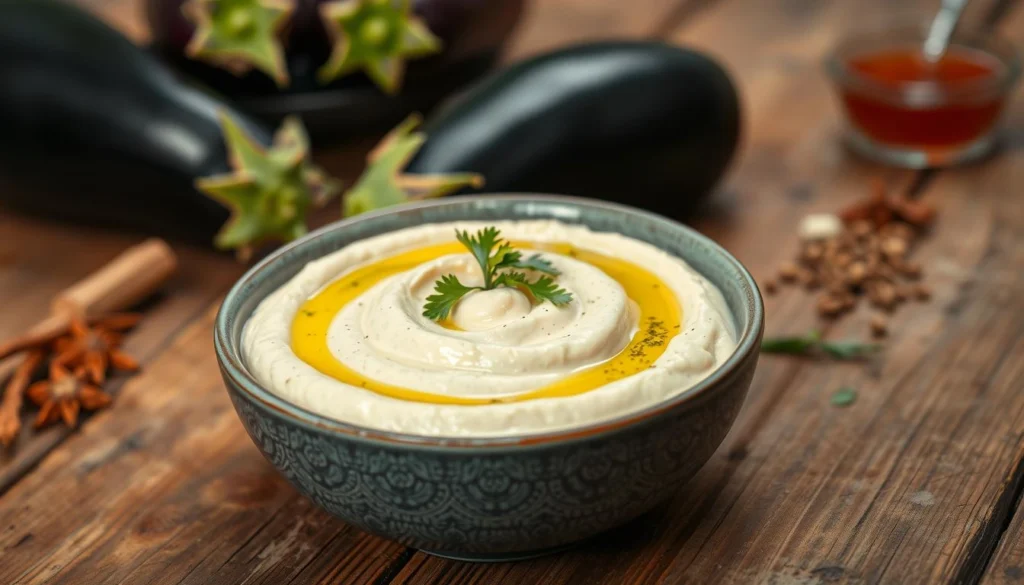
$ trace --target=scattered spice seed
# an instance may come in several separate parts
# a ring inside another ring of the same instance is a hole
[[[888,331],[888,321],[884,315],[876,314],[871,318],[870,325],[872,334],[876,337],[884,337]]]
[[[824,317],[832,317],[837,316],[845,310],[845,304],[842,298],[832,295],[824,295],[818,298],[817,308],[820,315]]]
[[[834,217],[838,230],[813,229],[828,223],[823,213],[806,217],[800,227],[801,245],[796,262],[785,262],[778,269],[778,282],[802,287],[809,291],[821,289],[815,305],[819,316],[830,319],[837,318],[855,309],[860,298],[866,298],[874,307],[889,312],[910,299],[926,300],[930,296],[927,290],[919,294],[908,281],[918,281],[922,275],[922,265],[907,258],[920,233],[934,221],[936,211],[925,203],[887,195],[883,182],[875,181],[868,197],[844,209]]]
[[[767,294],[771,295],[776,293],[778,287],[775,281],[771,279],[768,279],[763,282],[764,289]]]
[[[797,265],[791,262],[787,262],[780,266],[779,271],[779,278],[784,282],[793,282],[798,278],[799,269]]]
[[[833,393],[830,402],[833,406],[842,407],[846,407],[851,405],[857,400],[857,393],[855,389],[848,387],[843,387]]]

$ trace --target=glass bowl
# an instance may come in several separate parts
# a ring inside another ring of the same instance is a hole
[[[891,25],[850,35],[826,59],[826,70],[835,86],[845,115],[845,141],[855,152],[884,163],[914,169],[946,166],[978,159],[989,153],[995,144],[998,125],[1007,97],[1021,74],[1021,61],[1012,45],[992,35],[954,38],[945,57],[937,65],[925,62],[921,50],[928,29],[925,25]]]

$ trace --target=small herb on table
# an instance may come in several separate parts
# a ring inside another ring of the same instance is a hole
[[[853,341],[827,341],[822,339],[820,333],[815,330],[804,336],[770,338],[762,340],[761,351],[767,353],[771,353],[795,355],[808,355],[823,354],[838,360],[851,360],[863,358],[881,349],[881,344],[864,343]]]
[[[857,397],[857,393],[855,389],[848,387],[843,387],[836,391],[832,396],[830,401],[833,406],[841,407],[845,407],[849,406],[855,402]]]
[[[572,301],[572,294],[557,286],[552,277],[560,274],[549,261],[536,254],[524,259],[521,252],[513,249],[510,244],[500,239],[500,231],[494,227],[487,227],[471,235],[465,231],[456,230],[456,237],[470,252],[480,266],[483,276],[483,286],[469,286],[462,284],[454,274],[443,275],[435,284],[435,294],[427,297],[423,315],[433,320],[441,320],[447,318],[453,308],[462,297],[475,290],[490,290],[500,287],[516,288],[527,291],[538,302],[548,301],[557,306],[562,306]],[[533,271],[548,275],[539,277],[536,281],[530,281],[526,273],[515,269]]]

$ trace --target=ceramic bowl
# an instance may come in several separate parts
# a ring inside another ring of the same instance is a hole
[[[678,491],[712,455],[729,430],[743,402],[757,362],[763,326],[763,305],[754,280],[741,264],[720,246],[689,228],[656,215],[620,205],[568,197],[524,195],[482,195],[424,202],[360,216],[327,226],[276,251],[246,273],[227,295],[216,320],[215,345],[225,384],[242,423],[263,455],[302,493],[334,515],[362,529],[438,555],[472,560],[498,560],[527,557],[558,549],[627,522]],[[328,419],[282,400],[263,387],[249,373],[239,347],[243,326],[259,303],[307,263],[363,238],[420,224],[464,220],[519,220],[545,218],[589,226],[592,230],[617,232],[652,244],[682,258],[721,289],[738,328],[738,349],[719,369],[693,388],[645,410],[582,428],[534,435],[476,439],[423,437],[369,429]]]

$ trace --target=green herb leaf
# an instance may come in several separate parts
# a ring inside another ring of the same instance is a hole
[[[443,276],[435,284],[435,294],[426,298],[427,302],[424,307],[423,316],[436,321],[446,319],[455,305],[463,296],[474,290],[478,291],[479,287],[464,286],[455,275],[449,274]]]
[[[484,278],[484,290],[492,289],[492,281],[494,270],[491,264],[491,252],[500,241],[500,231],[496,228],[489,226],[473,235],[465,231],[456,231],[456,239],[468,249],[480,265]]]
[[[521,259],[521,253],[513,249],[506,243],[502,243],[494,254],[490,258],[488,265],[493,272],[503,268],[512,267],[519,263]]]
[[[828,341],[822,340],[819,332],[813,330],[804,336],[782,337],[763,339],[761,347],[762,352],[795,355],[806,355],[823,354],[838,360],[850,360],[862,358],[881,349],[881,344],[864,343],[853,341]]]
[[[845,407],[854,403],[857,398],[857,392],[855,389],[848,387],[843,387],[836,391],[832,396],[830,401],[832,405],[839,407]]]
[[[824,341],[819,343],[820,349],[827,354],[836,359],[855,359],[860,358],[872,353],[876,352],[881,349],[881,344],[867,344],[851,341],[844,341],[828,342]]]
[[[541,277],[535,282],[526,284],[527,288],[533,297],[539,301],[548,301],[557,306],[562,306],[572,301],[572,295],[565,290],[557,286],[551,278],[547,277]]]
[[[761,348],[762,352],[769,353],[776,353],[800,355],[806,353],[816,345],[819,341],[806,337],[779,337],[775,338],[767,338],[762,340]]]
[[[552,264],[538,255],[534,255],[523,262],[521,252],[514,250],[510,244],[500,238],[500,231],[491,225],[473,234],[466,231],[456,230],[456,239],[468,249],[480,267],[483,275],[483,287],[469,287],[464,285],[452,274],[444,275],[435,285],[435,295],[427,297],[423,315],[435,321],[447,318],[455,304],[471,290],[490,290],[500,286],[521,289],[527,292],[538,302],[548,301],[557,306],[562,306],[572,301],[572,294],[560,287],[548,275],[531,282],[525,273],[512,270],[505,272],[499,271],[514,268],[535,271],[554,276],[559,274]]]
[[[508,272],[500,274],[495,283],[501,286],[526,289],[538,302],[548,301],[557,306],[565,305],[572,300],[571,294],[556,285],[550,277],[542,277],[535,282],[530,282],[524,273],[516,272]]]
[[[515,260],[517,261],[508,264],[508,267],[535,271],[554,276],[561,274],[550,262],[544,259],[540,255],[534,254],[525,261]]]

